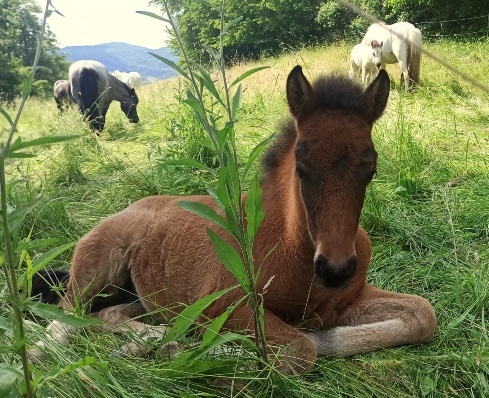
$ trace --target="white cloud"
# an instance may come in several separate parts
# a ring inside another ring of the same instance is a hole
[[[52,0],[54,5],[58,11],[62,13],[64,17],[54,13],[48,18],[48,24],[51,30],[56,36],[60,47],[76,45],[91,45],[112,42],[123,42],[154,49],[166,46],[167,35],[165,31],[165,24],[161,21],[135,12],[138,11],[148,11],[161,15],[160,10],[156,7],[148,5],[149,0]],[[35,0],[44,9],[46,4],[46,0]]]

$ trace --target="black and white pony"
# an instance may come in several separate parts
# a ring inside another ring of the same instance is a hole
[[[59,80],[54,83],[53,88],[53,96],[57,105],[59,112],[62,112],[72,105],[73,101],[71,91],[70,83],[66,80]]]
[[[105,66],[98,61],[90,60],[81,60],[73,63],[69,69],[69,80],[71,87],[73,100],[77,105],[80,111],[88,120],[92,129],[102,133],[105,123],[105,117],[112,100],[120,101],[121,109],[126,115],[131,123],[137,123],[139,119],[136,108],[138,103],[138,98],[134,89],[131,88],[113,76],[109,74]]]

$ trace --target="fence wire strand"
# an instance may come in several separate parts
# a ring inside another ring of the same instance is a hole
[[[475,79],[470,76],[449,63],[438,56],[431,51],[421,47],[410,41],[411,45],[418,47],[421,52],[453,73],[458,75],[469,82],[474,86],[482,90],[489,95],[489,87]],[[372,23],[385,24],[384,22],[372,16],[365,11],[359,7],[353,4],[347,0],[336,0],[338,4],[349,9],[358,15],[364,18]],[[398,33],[393,31],[386,26],[384,26],[386,30],[388,30],[393,34],[402,39],[404,39]]]

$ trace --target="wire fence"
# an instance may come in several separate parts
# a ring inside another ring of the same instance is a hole
[[[489,35],[489,14],[482,16],[465,18],[436,21],[424,21],[417,24],[419,28],[422,32],[424,37],[434,38],[441,37],[453,37],[474,36]]]

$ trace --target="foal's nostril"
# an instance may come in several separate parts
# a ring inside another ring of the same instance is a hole
[[[323,282],[326,287],[335,288],[345,288],[354,274],[356,269],[356,256],[353,256],[342,264],[338,265],[339,264],[332,265],[325,256],[319,255],[315,261],[315,271],[317,276],[322,279]]]
[[[377,63],[379,64],[376,64],[376,66],[379,70],[381,66],[381,63]]]

